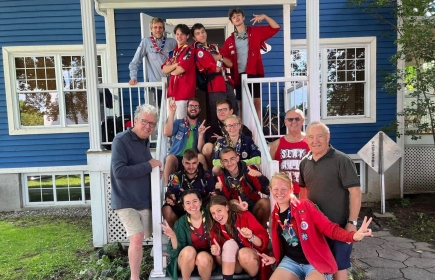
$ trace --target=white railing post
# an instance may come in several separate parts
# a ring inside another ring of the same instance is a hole
[[[85,0],[80,1],[81,8],[82,24],[83,36],[84,54],[86,62],[85,64],[86,76],[86,85],[87,97],[88,115],[90,151],[101,151],[101,144],[100,115],[99,96],[97,88],[98,79],[97,74],[97,63],[96,40],[95,30],[94,9],[93,1]]]
[[[162,233],[160,225],[162,218],[161,210],[164,190],[160,176],[160,168],[154,168],[152,174],[152,206],[153,204],[152,213],[153,237],[153,251],[154,267],[150,274],[150,277],[165,277],[165,272],[163,268],[163,256]],[[157,127],[159,129],[157,137],[156,153],[155,158],[163,163],[166,155],[167,147],[167,137],[163,135],[163,127],[166,120],[166,85],[167,79],[163,78],[161,83],[162,89],[162,102],[160,107],[158,124]]]
[[[319,100],[320,92],[319,69],[319,0],[310,0],[306,2],[306,10],[307,56],[307,69],[309,82],[308,83],[308,118],[310,122],[320,120],[320,98]]]

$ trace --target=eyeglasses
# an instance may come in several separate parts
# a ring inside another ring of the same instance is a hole
[[[222,109],[217,109],[217,112],[220,113],[224,113],[228,111],[230,109],[226,108],[220,108]]]
[[[230,129],[231,128],[235,128],[239,126],[240,124],[241,123],[237,123],[233,124],[225,125],[226,128]]]
[[[296,117],[294,118],[286,118],[285,120],[289,121],[287,122],[292,122],[294,119],[297,123],[298,122],[302,119],[300,117]]]
[[[188,105],[188,108],[199,109],[200,107],[200,105]]]
[[[143,126],[147,126],[147,124],[150,128],[154,128],[156,125],[156,123],[154,122],[149,122],[143,119],[140,120]]]
[[[228,159],[222,160],[221,160],[223,165],[225,165],[231,162],[233,162],[237,160],[237,157],[233,157],[231,158],[227,160]]]

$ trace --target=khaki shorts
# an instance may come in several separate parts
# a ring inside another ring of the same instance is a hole
[[[138,233],[144,233],[144,237],[145,239],[151,236],[152,230],[152,213],[150,209],[138,210],[131,208],[124,208],[122,209],[115,210],[127,233],[127,237],[131,236]]]

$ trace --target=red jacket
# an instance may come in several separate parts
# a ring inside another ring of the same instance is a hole
[[[293,228],[297,233],[305,256],[308,261],[315,269],[321,273],[332,274],[337,272],[338,268],[335,260],[326,241],[325,235],[333,239],[345,242],[354,242],[353,238],[354,232],[349,232],[341,228],[339,225],[332,222],[310,201],[305,199],[298,200],[292,198],[291,205],[291,212],[296,224],[292,222]],[[279,226],[275,219],[272,218],[271,233],[272,231],[272,246],[276,262],[279,263],[283,257],[281,253],[281,246],[277,228]],[[270,217],[275,217],[275,214],[280,210],[276,205]],[[301,228],[301,222],[306,222],[306,230]]]
[[[259,247],[251,244],[249,240],[243,237],[239,233],[239,238],[244,247],[252,248],[257,251],[261,253],[267,253],[267,249],[269,240],[269,236],[267,232],[250,212],[245,211],[237,214],[237,218],[235,226],[241,228],[246,227],[252,230],[253,234],[262,241],[262,245]],[[270,266],[263,266],[259,262],[260,268],[260,280],[269,280],[271,273]],[[222,234],[216,234],[215,230],[212,229],[210,233],[210,240],[216,240],[222,248],[223,244],[227,241]]]
[[[196,76],[194,58],[193,53],[193,49],[189,46],[184,47],[184,49],[181,49],[177,46],[170,54],[168,58],[162,66],[162,68],[170,62],[173,63],[173,59],[186,71],[178,76],[172,75],[170,76],[168,88],[168,92],[167,97],[173,97],[176,101],[183,100],[187,100],[195,96],[196,90]]]
[[[262,61],[262,57],[260,51],[262,42],[270,38],[276,34],[281,28],[273,28],[269,26],[247,26],[248,44],[248,59],[246,67],[246,74],[257,75],[264,78],[264,69]],[[231,69],[231,75],[233,78],[235,85],[240,85],[241,83],[238,70],[236,45],[234,34],[233,32],[230,37],[227,38],[224,44],[223,49],[225,53],[229,54],[229,58],[234,66]]]
[[[206,48],[196,43],[196,47],[194,47],[196,62],[196,66],[200,72],[206,75],[212,75],[214,76],[211,81],[207,85],[207,89],[208,93],[217,92],[226,92],[226,87],[225,80],[223,76],[221,70],[220,72],[216,72],[217,63],[213,57],[212,53],[216,54],[220,53],[218,47],[214,45],[209,45],[209,48]]]

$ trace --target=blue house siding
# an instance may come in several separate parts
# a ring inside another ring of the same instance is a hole
[[[0,1],[0,47],[11,46],[73,45],[82,44],[82,32],[80,0],[59,1],[55,0],[21,1],[14,0],[12,1]],[[5,92],[4,69],[2,53],[0,51],[0,168],[41,167],[50,166],[86,165],[86,151],[89,147],[89,138],[88,133],[30,135],[9,135]],[[101,16],[95,15],[97,43],[105,44],[104,20]]]
[[[320,38],[335,38],[354,37],[377,36],[377,48],[376,53],[377,59],[376,66],[377,70],[376,99],[376,116],[377,122],[372,124],[356,124],[330,125],[331,135],[331,144],[344,152],[351,154],[356,154],[360,148],[364,145],[384,126],[388,125],[391,121],[396,119],[396,95],[389,96],[382,89],[383,84],[382,80],[384,76],[382,72],[394,69],[388,59],[395,53],[396,48],[394,44],[395,36],[389,25],[377,22],[373,17],[365,13],[361,9],[349,8],[347,5],[347,0],[338,0],[334,1],[320,0]],[[297,6],[291,15],[291,39],[306,39],[306,0],[299,0]],[[388,18],[392,17],[391,12],[386,9],[381,15]]]
[[[227,17],[230,9],[236,7],[218,7],[211,9],[204,10],[203,8],[165,9],[133,10],[119,10],[115,11],[116,36],[117,46],[118,72],[119,82],[127,82],[129,79],[129,73],[128,66],[137,48],[141,39],[140,16],[141,12],[146,14],[164,19],[179,18],[196,18]],[[279,77],[284,75],[284,58],[283,33],[282,29],[277,34],[267,41],[271,45],[273,51],[263,56],[266,77]],[[240,7],[244,12],[246,25],[250,24],[249,22],[252,18],[252,14],[261,14],[265,13],[276,21],[282,27],[283,21],[283,11],[282,6],[274,6],[244,7]],[[141,66],[138,75],[139,81],[144,79]]]

